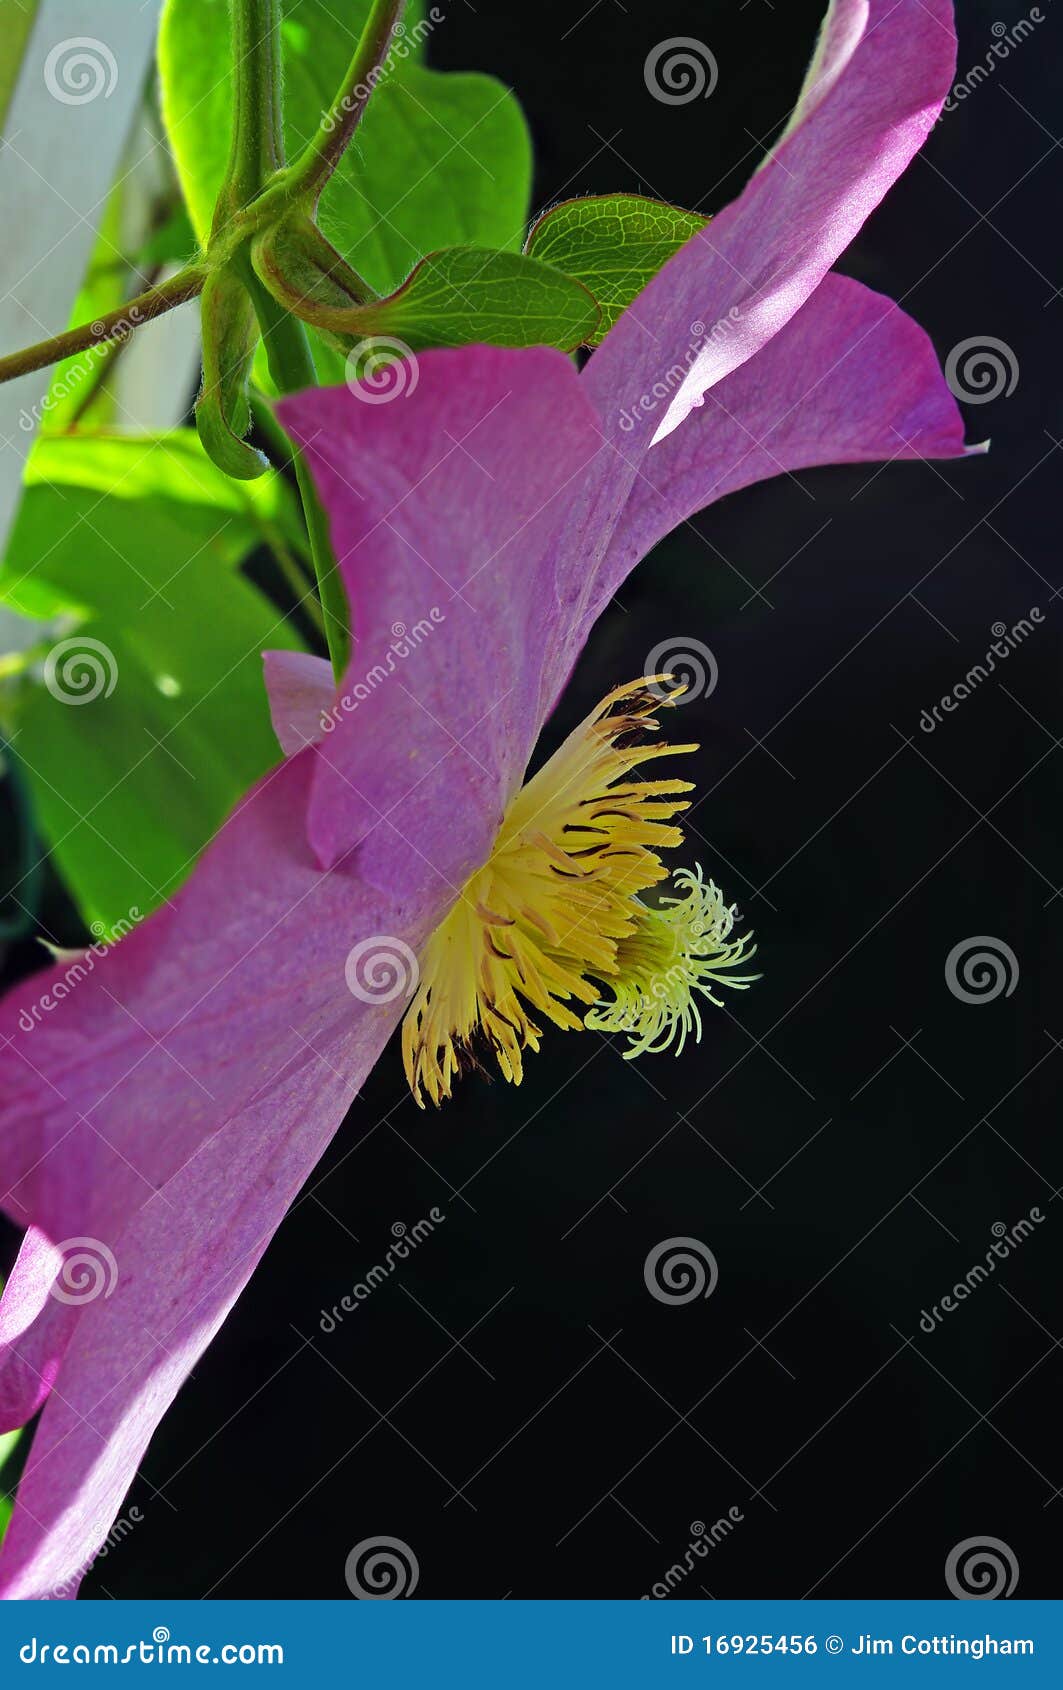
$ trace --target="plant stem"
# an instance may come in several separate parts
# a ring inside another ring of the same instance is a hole
[[[324,637],[325,631],[323,611],[313,586],[276,524],[267,523],[264,531],[276,563],[299,609],[303,611],[320,636]]]
[[[314,206],[325,184],[335,169],[360,121],[377,80],[377,73],[385,60],[396,25],[404,10],[406,0],[373,0],[366,23],[339,90],[328,111],[323,115],[316,132],[299,157],[251,210],[256,219],[262,213],[272,211],[275,202],[279,205],[308,200]]]
[[[324,622],[324,631],[336,680],[341,680],[350,655],[349,617],[345,589],[330,541],[326,514],[301,454],[289,444],[306,522]],[[279,305],[257,279],[248,262],[244,279],[256,308],[273,380],[281,394],[316,386],[316,374],[303,325]]]
[[[234,91],[233,143],[214,221],[216,235],[227,226],[238,240],[269,196],[262,191],[269,180],[286,181],[280,105],[280,0],[232,0]],[[329,538],[327,520],[306,465],[282,435],[295,468],[318,589],[320,619],[337,681],[341,678],[349,652],[348,613],[343,586]],[[231,258],[255,307],[273,381],[281,394],[316,385],[316,376],[303,325],[276,302],[257,279],[245,244]],[[278,425],[266,427],[269,434],[281,433]]]
[[[307,613],[322,636],[325,632],[323,611],[313,586],[308,593],[306,585],[314,580],[311,556],[297,557],[278,527],[271,522],[265,528],[266,537],[301,609]],[[251,390],[250,405],[255,428],[262,437],[269,457],[277,471],[295,468],[295,457],[292,443],[275,417],[269,400],[259,391]]]
[[[280,102],[280,0],[233,0],[234,96],[233,140],[223,189],[219,197],[210,247],[210,266],[197,259],[171,278],[99,318],[0,359],[0,383],[28,374],[77,353],[128,336],[136,327],[199,295],[211,268],[229,261],[241,242],[299,201],[315,202],[348,146],[377,80],[406,0],[373,0],[368,18],[341,87],[314,136],[292,166],[285,169]]]
[[[66,426],[69,432],[76,431],[106,383],[114,376],[117,363],[131,343],[131,337],[127,336],[108,343],[93,368]],[[156,265],[145,278],[150,288],[157,286],[162,266]]]
[[[197,296],[202,290],[207,273],[205,268],[192,263],[167,281],[144,292],[91,322],[66,331],[49,339],[0,359],[0,383],[46,367],[69,356],[127,336],[138,326]]]
[[[274,415],[271,402],[260,388],[252,386],[249,393],[249,402],[255,429],[263,436],[265,447],[275,469],[282,470],[289,467],[294,468],[295,453],[291,441]]]
[[[215,221],[216,228],[258,195],[271,177],[284,166],[284,147],[280,100],[281,67],[280,30],[280,0],[232,0],[232,43],[234,90],[233,134],[224,183],[218,202]]]

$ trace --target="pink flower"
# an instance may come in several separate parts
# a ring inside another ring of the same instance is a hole
[[[101,958],[52,1015],[29,1014],[70,963],[17,987],[0,1006],[0,1190],[5,1210],[28,1231],[0,1307],[0,1429],[22,1425],[44,1405],[0,1561],[0,1588],[8,1597],[70,1596],[108,1530],[157,1422],[224,1318],[404,1012],[417,972],[422,984],[407,1017],[406,1054],[416,1090],[443,1094],[453,1076],[444,1036],[479,1016],[481,1033],[512,1072],[535,1037],[502,1012],[513,978],[512,912],[458,896],[489,873],[494,897],[524,894],[501,880],[531,839],[543,807],[580,801],[589,758],[623,818],[578,825],[579,850],[601,859],[596,825],[629,867],[609,867],[591,956],[577,956],[534,899],[517,1001],[538,1006],[529,971],[546,965],[572,977],[540,980],[541,995],[580,1026],[578,982],[616,978],[617,1013],[590,994],[597,1025],[626,1025],[646,1047],[659,1037],[637,992],[637,943],[662,936],[631,898],[659,878],[657,850],[675,844],[684,783],[667,780],[623,794],[624,758],[634,728],[651,729],[656,702],[643,682],[607,703],[531,803],[521,785],[536,739],[602,608],[638,560],[680,520],[731,490],[780,471],[833,462],[963,455],[962,424],[924,333],[893,304],[828,269],[926,138],[951,83],[955,44],[950,0],[834,0],[811,75],[785,139],[736,202],[693,238],[646,289],[579,375],[559,353],[478,348],[424,355],[415,392],[378,407],[344,390],[306,392],[283,406],[283,420],[311,457],[352,605],[356,654],[338,700],[313,660],[269,658],[274,717],[289,757],[244,798],[177,897]],[[706,964],[699,991],[740,955],[716,890],[687,875],[670,918],[677,926],[696,895],[712,943],[685,939],[687,965]],[[479,1001],[476,980],[451,964],[454,914],[499,938]],[[567,822],[558,809],[534,848],[565,875]],[[399,639],[417,647],[379,686],[365,678]],[[381,940],[397,973],[379,972]],[[525,852],[519,873],[545,878]]]

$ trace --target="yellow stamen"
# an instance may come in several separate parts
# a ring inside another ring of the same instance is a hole
[[[679,846],[684,835],[672,820],[687,808],[692,783],[680,780],[631,781],[633,769],[656,758],[697,750],[696,746],[647,743],[659,729],[655,713],[674,704],[683,689],[661,693],[662,676],[642,678],[611,693],[513,799],[488,862],[469,879],[450,913],[427,942],[421,961],[419,987],[403,1021],[403,1064],[417,1104],[448,1098],[458,1072],[491,1051],[505,1079],[520,1084],[525,1049],[538,1050],[541,1032],[533,1013],[568,1031],[600,1026],[624,1004],[631,1015],[650,956],[676,966],[669,944],[684,925],[665,908],[651,909],[637,897],[669,876],[657,852]],[[690,948],[686,934],[683,979],[707,994],[707,954]],[[656,1048],[662,1030],[643,1018],[631,1027],[605,1029],[637,1032],[640,1048]],[[603,982],[615,992],[615,1003],[601,1006]],[[744,955],[744,941],[725,950]]]
[[[655,909],[635,900],[640,914],[635,933],[618,944],[618,977],[608,983],[614,996],[595,1007],[584,1020],[590,1030],[629,1034],[632,1041],[625,1058],[662,1052],[678,1040],[676,1055],[680,1054],[692,1028],[699,1043],[703,1026],[695,992],[722,1008],[722,1000],[713,994],[713,985],[745,990],[759,975],[734,975],[727,972],[757,953],[751,934],[729,941],[737,909],[726,906],[714,882],[704,883],[699,864],[694,871],[679,869],[672,880],[681,897],[662,898]]]

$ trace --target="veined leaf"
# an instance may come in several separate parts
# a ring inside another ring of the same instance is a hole
[[[378,336],[399,338],[412,352],[436,346],[457,346],[481,342],[512,346],[550,345],[569,352],[594,337],[601,313],[584,284],[532,259],[515,254],[461,246],[429,255],[419,263],[403,286],[388,298],[361,305],[319,308],[312,320],[320,327],[369,340]]]
[[[637,195],[619,194],[566,201],[544,214],[532,228],[525,246],[526,253],[582,281],[600,305],[602,316],[593,344],[601,340],[625,309],[665,263],[687,240],[710,221],[708,217]]]

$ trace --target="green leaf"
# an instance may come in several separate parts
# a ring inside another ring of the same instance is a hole
[[[493,78],[474,74],[445,74],[410,66],[400,75],[393,74],[378,87],[352,144],[322,196],[318,217],[323,233],[378,293],[391,293],[421,256],[445,247],[466,244],[519,251],[528,214],[531,168],[530,142],[523,117],[513,96]]]
[[[300,554],[306,547],[296,496],[281,476],[269,475],[249,484],[233,481],[208,459],[193,429],[182,429],[159,435],[135,437],[85,432],[39,439],[29,460],[19,521],[0,575],[0,600],[25,616],[46,619],[62,613],[85,615],[100,610],[128,615],[144,597],[143,575],[156,548],[171,556],[204,556],[215,569],[233,566],[257,543],[272,544],[278,539]],[[106,539],[90,564],[83,547],[103,525],[95,511],[106,512]],[[38,489],[52,489],[57,497],[45,502],[34,497]]]
[[[31,936],[37,927],[44,875],[33,825],[31,797],[14,754],[4,739],[0,738],[0,887],[0,956],[5,942]],[[0,612],[0,624],[8,631],[13,627],[22,633],[18,619]],[[34,638],[34,624],[26,624],[28,638]],[[0,1468],[3,1460],[3,1442],[0,1438]],[[0,657],[0,674],[5,660]]]
[[[0,1435],[0,1542],[2,1540],[14,1508],[14,1493],[28,1449],[28,1439],[23,1428]]]
[[[122,303],[129,271],[119,258],[123,204],[123,188],[121,184],[111,192],[104,210],[89,266],[73,305],[68,327],[94,320]],[[43,429],[61,430],[70,426],[91,389],[99,368],[114,356],[114,345],[105,345],[60,361],[53,369],[47,396],[40,406],[40,419]],[[106,393],[98,391],[87,414],[96,424],[110,421],[113,408]]]
[[[0,596],[24,613],[54,619],[32,662],[8,678],[2,696],[5,729],[33,795],[37,823],[84,916],[104,934],[153,908],[177,887],[238,797],[278,758],[262,681],[261,650],[294,646],[299,641],[268,599],[233,567],[267,532],[282,536],[294,523],[287,488],[273,475],[251,485],[232,483],[212,466],[193,437],[182,431],[145,449],[142,440],[51,440],[34,452],[31,475],[0,577]]]
[[[709,222],[708,217],[637,195],[619,194],[566,201],[544,214],[532,228],[524,251],[583,282],[601,306],[602,317],[593,345],[602,339],[624,310],[666,262],[689,238]]]
[[[163,220],[145,240],[134,256],[135,267],[142,271],[158,266],[170,264],[184,265],[195,255],[198,244],[184,203],[179,203],[166,214]]]
[[[38,0],[0,0],[0,37],[3,41],[3,52],[0,56],[0,127],[4,120],[21,71],[23,58],[36,12]]]
[[[431,72],[416,61],[420,30],[408,19],[407,33],[374,93],[353,142],[325,190],[318,210],[322,233],[377,293],[392,293],[422,256],[439,248],[467,244],[519,249],[530,191],[531,157],[529,136],[517,101],[490,76]],[[200,239],[206,239],[227,157],[232,122],[229,27],[226,0],[166,0],[159,47],[164,117],[192,220]],[[312,136],[342,82],[368,8],[367,0],[283,0],[284,126],[288,158],[293,159]]]
[[[419,263],[408,280],[389,298],[364,304],[339,307],[320,305],[307,311],[310,321],[327,330],[365,338],[396,336],[413,352],[435,346],[457,346],[481,342],[512,346],[550,345],[569,352],[595,336],[600,313],[592,296],[580,282],[519,254],[460,247],[429,255]]]

